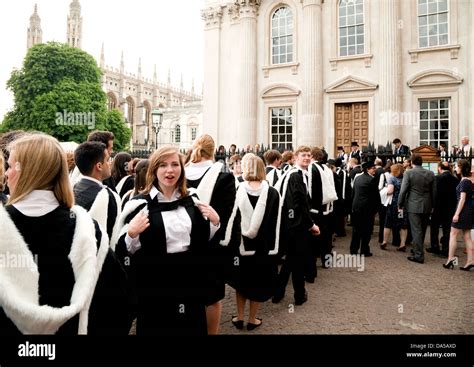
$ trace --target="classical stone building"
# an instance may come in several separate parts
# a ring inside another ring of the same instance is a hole
[[[443,141],[450,146],[458,143],[463,135],[474,136],[474,2],[468,0],[207,0],[202,15],[205,22],[204,131],[214,135],[219,144],[235,143],[240,147],[246,144],[264,143],[285,148],[302,144],[325,146],[332,155],[337,145],[349,146],[352,140],[363,146],[370,142],[383,145],[397,137],[412,148],[422,144],[430,144],[436,147]]]
[[[179,87],[172,86],[170,72],[166,83],[158,81],[156,68],[152,79],[147,78],[142,74],[141,59],[136,73],[130,73],[125,70],[123,51],[120,66],[116,68],[106,65],[104,47],[103,45],[98,65],[103,73],[102,81],[103,89],[107,94],[109,109],[118,109],[123,113],[128,125],[132,130],[131,149],[149,149],[162,144],[173,144],[185,149],[192,144],[191,138],[202,133],[202,96],[194,91],[194,81],[191,91],[184,90],[182,75]],[[81,48],[82,42],[82,25],[81,6],[78,0],[73,0],[70,5],[70,12],[67,18],[67,43],[73,47]],[[30,17],[30,24],[28,31],[27,48],[42,42],[41,21],[35,4],[34,14]],[[157,134],[153,129],[151,111],[158,107],[164,114],[162,127]]]

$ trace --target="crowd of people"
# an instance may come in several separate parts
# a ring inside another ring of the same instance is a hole
[[[152,153],[148,159],[133,159],[129,153],[120,152],[112,158],[114,136],[111,132],[95,131],[72,152],[65,152],[56,139],[45,134],[14,131],[0,137],[0,255],[25,260],[20,266],[0,266],[0,334],[64,334],[127,335],[135,319],[137,335],[218,335],[226,283],[235,290],[235,314],[230,322],[238,329],[254,330],[264,324],[258,313],[262,302],[280,303],[285,296],[291,275],[294,305],[303,305],[309,297],[305,284],[315,282],[319,268],[330,268],[334,238],[346,236],[348,222],[353,227],[349,254],[368,257],[373,256],[370,246],[377,214],[380,224],[378,243],[386,251],[390,242],[401,252],[413,245],[410,261],[423,264],[425,252],[446,257],[445,268],[452,269],[459,264],[456,255],[457,237],[461,232],[466,246],[466,260],[461,270],[469,271],[474,265],[474,250],[471,234],[473,223],[471,163],[462,157],[452,164],[445,159],[438,164],[438,175],[422,167],[422,156],[415,154],[402,161],[364,161],[357,142],[353,142],[348,155],[341,146],[333,160],[321,147],[300,146],[294,151],[269,150],[260,156],[260,146],[236,154],[235,146],[227,158],[216,160],[216,144],[209,134],[198,137],[188,155],[184,156],[173,146],[164,146]],[[406,157],[411,151],[395,138],[395,155]],[[430,222],[430,248],[424,249],[425,233]],[[247,319],[244,310],[248,300],[249,306]]]

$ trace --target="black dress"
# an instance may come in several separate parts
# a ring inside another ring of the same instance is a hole
[[[261,302],[265,302],[274,295],[278,279],[278,254],[270,255],[269,252],[275,249],[277,232],[281,242],[283,237],[280,233],[281,225],[278,227],[277,222],[280,200],[278,192],[273,187],[269,187],[268,195],[266,203],[265,213],[257,235],[254,239],[242,236],[244,247],[246,251],[255,251],[254,255],[244,256],[240,251],[237,256],[239,260],[233,268],[233,274],[229,284],[246,298],[252,301]],[[247,194],[250,202],[254,209],[259,198],[260,197]],[[237,248],[241,243],[236,244],[231,244],[231,248]]]
[[[207,328],[205,308],[205,254],[208,243],[210,228],[209,221],[205,220],[191,198],[187,197],[170,203],[159,203],[157,198],[151,199],[150,195],[138,195],[127,204],[124,211],[137,200],[146,200],[127,216],[125,223],[129,223],[141,209],[148,205],[150,225],[140,236],[141,247],[133,255],[129,255],[126,249],[125,234],[120,238],[115,250],[121,259],[130,256],[130,262],[134,269],[135,289],[137,297],[137,335],[207,335]],[[167,252],[166,231],[167,226],[163,221],[162,211],[177,209],[178,205],[184,206],[192,221],[191,240],[189,248],[186,252],[173,254]]]
[[[459,216],[459,219],[457,223],[452,222],[452,227],[458,229],[471,229],[473,220],[472,218],[473,214],[471,204],[472,193],[473,189],[473,185],[471,181],[467,178],[463,178],[460,182],[456,188],[457,202],[459,203],[461,193],[463,192],[466,193],[466,199],[463,207]]]

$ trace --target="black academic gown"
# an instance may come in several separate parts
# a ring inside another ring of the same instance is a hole
[[[229,249],[220,245],[220,241],[224,238],[226,228],[234,206],[236,192],[235,179],[232,174],[220,172],[218,176],[211,195],[210,205],[218,214],[220,218],[220,227],[210,242],[209,255],[208,280],[209,284],[206,305],[212,305],[225,297],[225,284],[228,280],[231,273],[232,263],[232,257]],[[200,179],[194,180],[187,179],[187,186],[190,188],[197,188],[207,172]]]
[[[277,222],[280,204],[280,197],[278,191],[271,187],[269,187],[264,216],[256,237],[252,239],[244,236],[234,237],[230,246],[237,250],[237,256],[239,260],[233,268],[232,280],[228,283],[246,298],[252,301],[265,302],[273,296],[277,285],[278,275],[278,251],[274,255],[268,253],[271,251],[280,250],[275,247],[284,241],[283,227],[281,224],[281,215],[279,226]],[[254,210],[259,197],[247,194],[250,202]],[[234,226],[239,224],[240,210],[237,209],[236,221],[234,221]],[[245,252],[243,255],[239,248],[241,243],[240,239],[242,239]],[[246,254],[248,251],[256,251],[251,255]],[[279,237],[278,244],[276,242],[277,232]]]
[[[75,280],[71,263],[68,257],[75,233],[76,220],[69,209],[60,206],[51,212],[39,217],[29,217],[24,215],[13,206],[9,205],[5,207],[10,217],[23,237],[29,249],[37,260],[39,276],[39,304],[58,308],[69,305]],[[88,335],[127,335],[130,329],[131,323],[128,306],[128,285],[125,273],[113,252],[109,249],[96,285],[89,312]],[[19,334],[21,333],[0,307],[0,334],[6,335]],[[78,333],[79,316],[77,314],[58,329],[56,335],[74,335]],[[102,236],[102,231],[94,220],[96,243],[98,249]]]
[[[207,328],[205,308],[205,294],[206,254],[210,230],[209,221],[205,220],[190,196],[171,203],[159,203],[156,197],[153,201],[149,195],[138,195],[127,204],[131,204],[136,200],[143,199],[147,202],[140,205],[126,218],[125,223],[129,223],[141,209],[148,205],[150,225],[140,236],[141,248],[131,255],[127,253],[125,241],[125,234],[121,236],[115,250],[121,259],[130,256],[130,260],[134,267],[135,277],[135,288],[137,296],[137,335],[202,335],[207,334]],[[177,209],[177,205],[184,205],[192,223],[191,240],[188,251],[176,254],[167,254],[166,233],[167,224],[163,222],[162,211]]]

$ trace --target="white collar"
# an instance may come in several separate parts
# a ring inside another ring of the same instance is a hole
[[[308,169],[304,169],[299,166],[300,165],[295,164],[295,166],[294,167],[301,171],[302,171],[303,174],[307,176],[309,175]],[[312,164],[311,162],[310,166]]]
[[[261,193],[264,188],[268,186],[268,182],[266,180],[262,180],[264,181],[261,181],[261,185],[256,189],[255,189],[250,186],[248,181],[245,181],[241,184],[243,184],[244,188],[247,193],[248,194],[252,196],[260,196]]]
[[[155,186],[153,186],[149,194],[152,200],[156,198],[158,195],[158,201],[161,202],[170,202],[178,200],[181,196],[178,189],[177,189],[174,191],[172,196],[171,199],[166,198],[163,194],[163,193],[158,190]]]
[[[60,205],[53,192],[54,191],[46,190],[34,190],[26,196],[19,202],[12,205],[24,215],[31,217],[39,217],[47,214],[51,212],[56,209]]]
[[[92,177],[88,176],[83,176],[83,178],[94,182],[98,184],[102,187],[104,187],[104,186],[103,182],[100,181]]]
[[[186,178],[192,180],[196,180],[202,177],[207,170],[213,165],[213,161],[211,160],[205,160],[200,162],[194,163],[189,163],[187,167],[186,165],[185,172]]]

